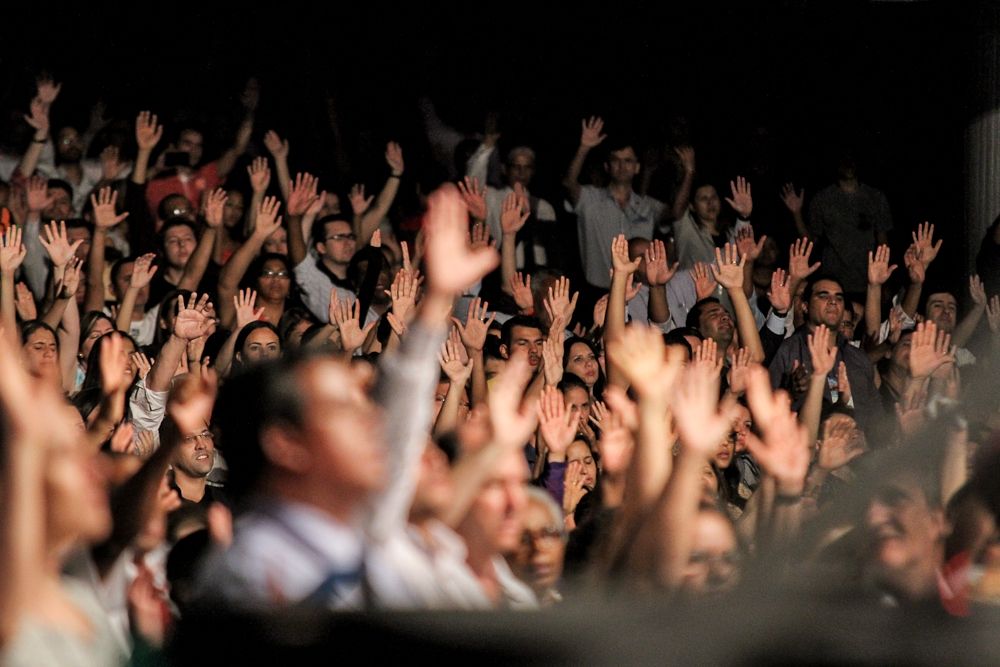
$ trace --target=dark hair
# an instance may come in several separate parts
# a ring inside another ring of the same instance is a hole
[[[604,161],[608,162],[612,153],[631,148],[638,158],[642,148],[632,137],[622,134],[619,135],[612,135],[607,138],[604,143]]]
[[[114,331],[104,334],[94,342],[87,360],[87,370],[79,392],[74,396],[71,402],[85,421],[93,410],[97,408],[104,396],[103,385],[103,377],[101,371],[102,343],[107,336],[118,335],[132,342],[134,350],[140,349],[137,343],[128,333],[120,331]],[[129,399],[137,383],[138,377],[136,377],[126,393],[126,409],[128,409]]]
[[[273,332],[279,340],[279,346],[281,339],[279,331],[274,325],[266,321],[258,320],[248,324],[242,328],[236,338],[235,345],[233,363],[234,369],[245,366],[246,362],[242,357],[242,351],[248,337],[255,331],[261,329],[268,329]],[[235,356],[240,354],[240,359]]]
[[[87,336],[99,320],[107,320],[114,328],[116,323],[111,317],[102,311],[95,310],[85,312],[81,317],[80,322],[81,340]]]
[[[32,334],[39,330],[43,330],[48,332],[54,337],[58,353],[60,346],[59,338],[54,328],[47,323],[39,319],[23,322],[21,329],[21,342],[22,346],[27,344],[28,340]]]
[[[85,229],[91,234],[93,234],[94,224],[87,220],[82,218],[72,218],[65,220],[67,230],[78,229]]]
[[[821,281],[828,281],[835,282],[843,291],[843,285],[840,279],[828,273],[822,274],[815,274],[807,279],[802,298],[802,303],[807,303],[811,300],[813,291],[817,283]]]
[[[46,185],[47,189],[60,189],[67,193],[72,200],[74,193],[72,185],[68,182],[62,179],[49,178]]]
[[[300,307],[294,307],[290,308],[286,308],[279,321],[278,328],[283,348],[287,346],[288,341],[291,331],[299,324],[303,321],[307,321],[312,324],[316,324],[315,318],[307,309]]]
[[[687,328],[697,330],[699,337],[704,338],[704,335],[700,333],[700,317],[704,309],[711,304],[722,304],[718,298],[710,296],[697,301],[688,312],[685,324]]]
[[[503,358],[500,351],[501,342],[499,337],[490,335],[487,335],[484,346],[484,359],[498,359],[502,360]]]
[[[185,195],[175,192],[167,195],[160,200],[157,209],[157,217],[161,220],[167,221],[186,220],[186,219],[177,217],[173,215],[169,202],[178,197],[185,200],[194,209],[194,205]],[[166,227],[160,232],[166,231]]]
[[[557,388],[559,391],[564,393],[569,390],[574,388],[578,388],[583,390],[589,394],[589,389],[584,381],[580,377],[573,373],[569,372],[564,372],[562,380],[558,383]]]
[[[918,303],[917,313],[926,316],[927,312],[927,305],[931,296],[939,294],[948,294],[955,298],[958,303],[958,294],[947,285],[938,281],[925,285]]]
[[[583,344],[587,346],[594,355],[595,361],[599,360],[600,352],[596,344],[588,339],[577,336],[572,336],[564,341],[564,370],[569,361],[571,347],[576,344]],[[598,362],[598,376],[592,389],[588,388],[588,392],[591,392],[593,396],[602,396],[606,382],[606,378]],[[584,381],[574,374],[570,373],[569,375],[578,379],[582,382]]]
[[[533,316],[517,315],[504,322],[501,329],[501,343],[507,347],[509,352],[511,342],[512,330],[515,327],[533,328],[543,332],[545,331],[540,320]]]
[[[344,213],[334,213],[319,218],[313,223],[310,234],[313,247],[317,244],[326,242],[326,224],[334,222],[344,222],[353,228],[353,223]]]
[[[264,265],[269,261],[280,261],[288,275],[290,283],[288,298],[292,298],[297,295],[294,269],[288,256],[277,253],[266,252],[260,255],[253,260],[245,274],[241,286],[244,288],[250,288],[257,290],[257,280],[262,276],[264,269]]]
[[[693,349],[686,336],[696,337],[700,340],[704,339],[700,332],[696,329],[688,327],[678,327],[663,335],[663,341],[666,346],[681,346],[686,350],[688,359],[692,358],[694,353]]]

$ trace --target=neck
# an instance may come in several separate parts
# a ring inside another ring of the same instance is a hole
[[[177,285],[183,276],[184,269],[172,266],[167,266],[164,276],[165,280],[172,285]]]
[[[856,177],[850,179],[842,180],[838,180],[838,186],[843,192],[847,192],[849,193],[854,192],[858,189],[859,183]]]
[[[192,477],[175,468],[174,473],[174,479],[181,492],[181,496],[186,500],[193,502],[200,502],[204,496],[207,484],[207,477]]]
[[[335,262],[327,256],[323,256],[322,261],[324,266],[340,279],[346,279],[347,265]]]
[[[631,182],[621,183],[617,182],[613,182],[607,187],[615,199],[621,201],[627,201],[631,196],[633,192]]]
[[[937,562],[918,562],[903,571],[894,572],[887,584],[888,588],[902,599],[911,603],[938,598],[938,586],[939,566],[940,558]]]

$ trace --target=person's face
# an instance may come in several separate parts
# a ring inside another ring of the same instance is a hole
[[[71,127],[65,127],[59,131],[55,148],[60,162],[74,163],[79,162],[83,156],[83,144],[76,129]]]
[[[253,364],[278,358],[281,353],[279,337],[269,327],[261,327],[248,334],[239,356],[242,362],[249,364]]]
[[[579,423],[581,428],[586,425],[589,414],[591,402],[590,393],[577,386],[568,387],[563,393],[567,410],[575,411],[579,418]]]
[[[793,323],[796,328],[800,326],[804,323],[808,309],[808,304],[804,303],[803,297],[805,292],[806,284],[804,281],[800,281],[796,287],[793,297],[792,303],[793,313]]]
[[[710,185],[706,185],[697,189],[694,194],[691,205],[695,216],[698,220],[709,222],[717,220],[721,207],[721,203],[716,189]]]
[[[718,303],[708,303],[701,311],[699,318],[699,330],[703,335],[716,341],[723,349],[727,348],[732,340],[735,329],[733,321],[725,307]]]
[[[522,453],[518,451],[508,451],[493,468],[488,479],[479,492],[467,516],[463,521],[460,530],[469,544],[494,554],[506,554],[514,552],[520,546],[524,510],[527,500],[524,485],[527,480],[527,466]]]
[[[944,514],[940,508],[932,508],[916,480],[912,476],[902,475],[897,479],[887,483],[870,503],[866,513],[866,530],[871,549],[870,558],[877,571],[891,580],[893,576],[915,571],[932,571],[940,565],[941,555],[940,547],[946,533]]]
[[[327,215],[338,214],[341,212],[341,207],[339,197],[336,193],[331,192],[327,192],[324,202],[318,215],[319,218]]]
[[[126,262],[121,265],[115,280],[114,284],[116,296],[119,300],[123,299],[125,294],[128,289],[130,281],[134,268],[134,262]],[[147,284],[138,290],[135,304],[136,308],[143,306],[147,303],[149,295],[149,285]]]
[[[183,434],[181,445],[176,449],[172,465],[178,470],[189,477],[196,478],[206,477],[212,470],[215,457],[214,437],[207,423],[202,430],[195,433],[187,433]]]
[[[957,318],[957,302],[954,296],[948,293],[936,293],[931,295],[928,299],[926,307],[926,315],[928,320],[933,321],[939,330],[948,333],[952,333],[955,329]]]
[[[575,440],[567,449],[567,464],[575,462],[580,462],[585,487],[592,490],[595,486],[597,481],[598,469],[592,453],[590,449],[584,441],[580,440]]]
[[[856,324],[855,315],[852,309],[846,307],[839,328],[839,333],[849,340],[854,338],[853,337]]]
[[[747,450],[747,436],[750,432],[752,424],[752,420],[750,412],[744,405],[737,404],[738,416],[734,422],[733,428],[734,434],[734,454],[738,454]]]
[[[50,379],[59,378],[58,353],[56,340],[50,331],[39,329],[31,334],[23,346],[24,353],[28,371],[34,377]]]
[[[287,236],[287,232],[284,227],[280,227],[265,240],[263,247],[264,252],[286,255],[288,254]]]
[[[514,559],[515,569],[537,594],[554,588],[561,577],[566,546],[563,537],[563,528],[541,502],[529,498],[523,514],[523,525],[520,544]]]
[[[534,160],[529,155],[522,153],[516,153],[506,165],[507,184],[512,187],[516,184],[520,184],[525,187],[529,185],[535,170]]]
[[[52,220],[65,220],[73,217],[73,208],[71,195],[62,188],[50,187],[47,190],[47,195],[52,197],[52,202],[48,208],[44,209],[41,213],[41,217],[43,221]]]
[[[258,289],[262,300],[274,303],[283,302],[289,295],[292,277],[284,263],[278,260],[272,259],[263,263],[261,274],[258,279]]]
[[[80,353],[84,362],[88,359],[91,351],[96,341],[104,335],[114,330],[114,326],[109,320],[102,318],[97,318],[94,322],[90,330],[81,341]]]
[[[348,265],[356,250],[356,238],[350,224],[339,220],[326,223],[325,228],[325,242],[317,245],[319,252],[336,263],[344,265]]]
[[[683,571],[682,587],[687,593],[700,596],[718,594],[732,589],[738,577],[738,568],[739,556],[735,534],[731,524],[716,511],[701,511],[697,516],[694,526],[694,539],[689,560]]]
[[[814,285],[808,305],[809,322],[815,326],[822,324],[833,330],[838,330],[844,316],[844,296],[842,288],[837,282],[830,280],[820,280]]]
[[[201,133],[194,130],[183,130],[180,134],[176,147],[178,151],[187,152],[190,157],[190,165],[193,166],[199,164],[202,158],[203,152],[203,137]]]
[[[729,434],[721,443],[713,455],[713,461],[717,468],[721,470],[728,468],[732,461],[734,455],[735,445],[735,441],[734,434]]]
[[[168,229],[164,236],[164,249],[167,262],[170,266],[176,269],[183,269],[186,265],[197,245],[197,241],[193,230],[186,225],[181,224]]]
[[[901,337],[899,341],[893,346],[890,359],[893,366],[905,373],[909,374],[909,360],[912,341],[912,332],[906,332]]]
[[[433,413],[435,422],[436,421],[445,402],[450,386],[449,381],[443,381],[438,383],[435,393]],[[459,398],[458,418],[460,422],[464,421],[468,414],[471,406],[467,392],[463,391]]]
[[[521,326],[514,326],[511,330],[511,343],[509,349],[506,349],[507,358],[511,358],[514,354],[526,354],[529,364],[533,368],[537,368],[540,362],[541,356],[541,351],[545,338],[541,331],[537,328]]]
[[[586,383],[588,387],[593,387],[599,377],[599,366],[596,356],[590,347],[583,343],[577,343],[573,344],[570,348],[568,357],[566,363],[566,370],[578,376]]]
[[[289,330],[285,344],[288,349],[297,349],[301,344],[302,335],[311,327],[311,322],[306,319],[301,320]]]
[[[605,168],[610,177],[611,181],[616,184],[625,185],[630,184],[640,170],[640,165],[635,152],[630,146],[623,149],[611,152],[605,164]]]
[[[45,469],[45,502],[47,533],[50,539],[60,542],[81,540],[88,543],[100,541],[108,535],[112,526],[106,483],[97,454],[80,444],[70,445],[64,443],[51,446],[47,457]],[[70,418],[63,415],[53,415],[53,418]]]
[[[415,489],[412,510],[412,514],[419,518],[429,516],[434,517],[441,516],[448,508],[452,501],[454,491],[454,487],[447,457],[444,452],[432,442],[428,442],[423,453],[417,484]]]
[[[380,426],[381,420],[377,408],[365,393],[365,386],[371,375],[369,367],[348,365],[339,361],[324,359],[312,363],[300,371],[304,413],[303,425],[301,429],[302,440],[311,454],[309,469],[304,473],[329,486],[333,494],[366,494],[382,487],[385,481],[387,457]]]
[[[245,204],[243,194],[238,190],[228,190],[227,197],[223,211],[223,224],[230,229],[237,227],[241,223],[245,208]]]
[[[72,228],[67,228],[67,239],[71,245],[77,241],[81,241],[80,246],[76,249],[75,256],[85,262],[90,252],[92,236],[90,230],[85,227],[74,227]]]

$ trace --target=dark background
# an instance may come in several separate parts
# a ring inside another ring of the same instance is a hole
[[[581,116],[604,115],[609,133],[624,133],[646,147],[693,143],[700,174],[722,184],[738,173],[749,177],[755,192],[755,224],[787,242],[792,224],[776,193],[788,179],[812,193],[832,181],[834,160],[846,148],[860,157],[862,179],[886,192],[895,217],[897,247],[920,220],[934,221],[947,240],[941,265],[962,274],[963,130],[977,110],[970,68],[979,16],[966,2],[798,2],[786,1],[735,7],[719,3],[606,2],[588,8],[521,2],[466,4],[435,3],[328,5],[321,8],[278,3],[270,10],[168,6],[49,11],[14,10],[4,26],[1,100],[10,110],[3,137],[16,147],[24,138],[23,112],[31,95],[33,74],[43,68],[65,83],[52,123],[85,123],[90,104],[99,96],[107,102],[109,115],[131,121],[140,108],[154,109],[162,120],[191,119],[205,128],[209,153],[227,146],[239,117],[238,96],[248,76],[258,76],[262,89],[256,137],[271,127],[290,139],[292,168],[319,172],[324,186],[345,189],[355,179],[376,186],[384,175],[382,147],[388,137],[401,140],[411,174],[428,161],[414,100],[426,94],[447,122],[470,134],[481,130],[487,110],[500,111],[502,147],[528,141],[539,150],[535,191],[557,200],[559,179],[577,143]],[[335,146],[327,119],[326,94],[331,95],[345,135],[344,146]],[[670,191],[669,163],[654,182],[653,193],[666,198]]]

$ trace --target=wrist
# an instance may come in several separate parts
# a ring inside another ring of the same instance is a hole
[[[555,452],[550,449],[547,455],[547,460],[551,463],[561,463],[566,461],[566,456],[565,452]]]
[[[37,131],[33,136],[32,142],[42,144],[47,143],[48,139],[48,131]]]
[[[793,483],[785,483],[779,482],[774,500],[775,505],[794,505],[799,503],[802,499],[802,494],[804,485],[802,481],[797,481]]]

